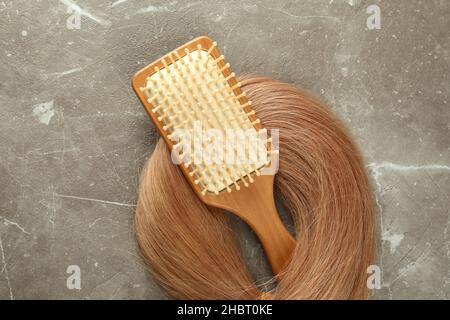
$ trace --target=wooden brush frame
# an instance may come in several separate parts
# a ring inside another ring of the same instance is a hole
[[[248,187],[242,187],[229,193],[224,189],[217,195],[211,192],[203,194],[200,186],[194,183],[194,179],[189,174],[189,168],[182,163],[179,167],[194,191],[202,201],[208,205],[224,209],[235,214],[245,221],[255,232],[261,241],[273,270],[277,274],[286,266],[295,245],[295,241],[281,221],[276,209],[273,192],[274,175],[264,175],[258,176],[254,173],[251,174],[254,182],[248,184]],[[210,54],[215,60],[222,55],[209,37],[198,37],[164,56],[137,72],[132,79],[132,86],[147,112],[171,151],[174,146],[173,140],[169,139],[167,133],[163,128],[163,123],[157,119],[157,115],[151,111],[155,106],[148,102],[146,94],[139,89],[146,86],[147,78],[156,73],[155,68],[164,69],[163,58],[167,61],[166,65],[170,65],[172,61],[172,53],[177,52],[181,58],[186,55],[185,50],[194,51],[199,44],[206,50],[211,50]],[[231,77],[227,80],[230,87],[234,88],[234,93],[237,97],[243,93],[237,85],[236,77]],[[246,105],[243,110],[248,113],[252,111],[251,105],[247,104],[248,100],[244,94],[239,99],[240,105]],[[225,68],[226,63],[223,59],[217,62],[220,68],[224,68],[222,72],[225,77],[231,76],[230,68]],[[260,123],[255,123],[254,127],[258,131],[263,128]],[[257,120],[256,115],[248,115],[252,122]],[[267,146],[271,148],[270,141]]]

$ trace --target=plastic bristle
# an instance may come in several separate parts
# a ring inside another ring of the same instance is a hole
[[[243,177],[242,175],[241,180],[246,188],[247,187],[249,186],[249,185],[245,179],[244,175]]]
[[[235,73],[233,72],[231,72],[229,76],[224,79],[227,81],[235,77]]]
[[[164,59],[161,60],[164,66],[164,68],[167,68],[168,66],[166,59],[162,58]]]
[[[247,93],[243,92],[237,96],[236,95],[236,99],[240,99],[246,96],[246,94]]]
[[[172,54],[169,54],[169,59],[171,64],[173,64],[174,64],[174,66],[175,69],[178,69],[178,64],[175,64],[173,63],[175,63],[175,58],[173,57],[174,53],[170,53]]]
[[[227,63],[218,71],[222,72],[230,67],[230,65],[231,64]]]
[[[239,82],[237,83],[232,87],[230,88],[233,90],[234,90],[241,87],[241,83]]]
[[[209,49],[208,48],[207,54],[210,55],[211,53],[217,45],[217,42],[214,41]]]
[[[215,63],[218,64],[219,62],[224,60],[225,59],[224,55],[219,56],[216,60],[215,58]]]

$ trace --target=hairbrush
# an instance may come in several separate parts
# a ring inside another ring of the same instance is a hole
[[[296,242],[283,224],[275,206],[273,187],[275,173],[267,169],[277,161],[276,150],[272,150],[272,143],[245,94],[240,88],[240,84],[214,42],[209,37],[199,37],[176,49],[137,72],[132,79],[132,86],[147,112],[166,143],[184,175],[194,191],[205,204],[232,212],[246,222],[254,231],[260,240],[273,271],[276,275],[286,266]],[[247,133],[252,139],[241,139],[238,133],[233,138],[234,143],[223,148],[233,161],[217,160],[202,161],[207,150],[210,155],[226,144],[223,138],[229,136],[230,132]],[[240,161],[243,154],[253,154],[253,160]]]

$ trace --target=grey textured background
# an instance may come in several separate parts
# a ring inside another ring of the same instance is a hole
[[[0,299],[41,298],[165,298],[164,294],[147,273],[136,247],[132,224],[138,174],[153,148],[157,134],[130,87],[130,78],[139,69],[170,50],[199,35],[208,35],[217,40],[236,73],[251,72],[275,78],[308,89],[327,102],[352,131],[364,155],[376,193],[379,225],[378,261],[383,271],[383,288],[374,292],[373,298],[450,298],[450,237],[449,233],[450,153],[449,67],[450,59],[450,1],[361,1],[357,0],[295,1],[109,1],[77,0],[82,12],[80,31],[66,28],[68,1],[0,1]],[[382,12],[381,30],[366,30],[366,7],[378,3]],[[66,267],[73,264],[81,266],[82,290],[67,290],[66,285]],[[248,241],[247,251],[259,251],[256,242]],[[255,258],[250,262],[258,268],[262,260]]]

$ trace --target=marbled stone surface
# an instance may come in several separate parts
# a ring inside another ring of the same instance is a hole
[[[377,201],[378,241],[378,262],[383,272],[382,290],[374,290],[373,298],[450,298],[450,237],[449,233],[450,147],[449,67],[450,59],[450,2],[434,0],[412,1],[311,0],[305,1],[178,1],[6,0],[0,2],[0,299],[49,298],[76,298],[151,299],[167,297],[147,273],[136,246],[133,230],[133,215],[139,171],[151,153],[158,135],[130,87],[130,78],[139,69],[170,50],[199,35],[208,35],[217,40],[236,73],[251,72],[271,77],[308,89],[330,105],[351,130],[363,153],[371,176]],[[260,249],[244,226],[237,224],[254,268],[261,268]],[[375,3],[381,8],[381,30],[368,30],[366,8]],[[69,290],[66,286],[68,265],[79,265],[81,272],[81,290]],[[81,15],[80,29],[69,29],[66,21],[74,14],[66,9],[75,3]]]

